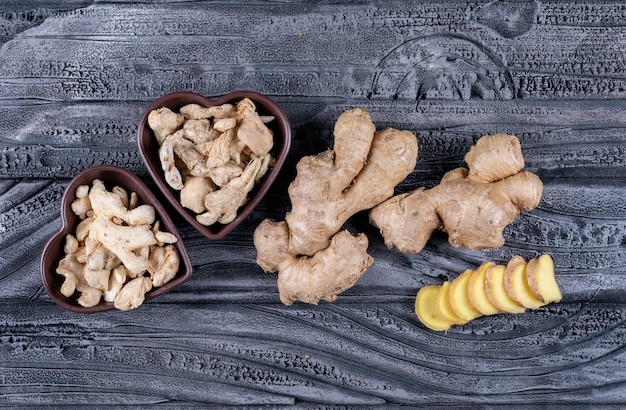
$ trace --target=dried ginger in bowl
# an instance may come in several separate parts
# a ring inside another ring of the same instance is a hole
[[[74,233],[66,235],[64,248],[65,256],[59,263],[56,273],[65,277],[60,293],[69,298],[77,291],[80,295],[77,301],[82,307],[93,307],[104,301],[113,303],[116,309],[123,310],[134,309],[143,303],[146,293],[171,281],[179,270],[180,256],[175,246],[177,238],[174,234],[160,230],[160,223],[157,219],[154,207],[147,204],[139,204],[139,199],[135,192],[128,193],[123,187],[115,186],[109,191],[101,180],[96,179],[90,185],[80,185],[76,191],[76,198],[71,205],[72,210],[81,220]]]
[[[195,213],[197,222],[207,226],[217,223],[228,224],[236,218],[238,209],[246,203],[250,192],[266,173],[275,161],[270,152],[273,146],[273,134],[266,124],[274,120],[274,116],[260,116],[252,100],[245,98],[234,104],[225,104],[217,106],[205,107],[199,104],[188,104],[180,108],[178,114],[165,106],[152,111],[148,114],[148,124],[159,144],[159,157],[166,182],[172,188],[180,192],[180,204]]]

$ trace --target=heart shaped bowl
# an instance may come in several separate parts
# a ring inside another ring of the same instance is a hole
[[[179,270],[174,278],[160,287],[155,288],[146,294],[146,301],[165,294],[180,286],[191,278],[192,268],[190,260],[179,233],[164,207],[146,185],[135,175],[120,167],[108,165],[99,165],[84,170],[74,177],[66,188],[61,201],[61,211],[62,227],[46,244],[42,254],[40,266],[41,278],[45,289],[53,301],[67,310],[78,313],[91,313],[115,310],[113,303],[101,301],[98,305],[91,307],[83,307],[77,303],[78,291],[71,297],[64,296],[60,290],[65,278],[56,273],[57,266],[64,257],[65,238],[67,234],[75,234],[76,227],[81,220],[69,207],[76,198],[76,189],[82,185],[89,185],[96,179],[102,180],[107,189],[111,190],[115,185],[126,189],[128,193],[136,192],[140,200],[140,204],[145,204],[153,206],[162,231],[167,231],[175,235],[178,240],[175,244],[180,256]]]
[[[291,128],[286,114],[272,99],[259,93],[248,91],[237,91],[215,99],[211,99],[193,92],[174,92],[163,96],[148,106],[141,118],[137,131],[137,140],[140,153],[149,173],[162,193],[172,206],[189,223],[202,234],[210,239],[221,239],[238,226],[253,210],[268,191],[275,180],[288,154],[291,142]],[[175,112],[185,105],[193,103],[206,107],[217,106],[228,103],[234,104],[247,97],[256,105],[256,109],[259,115],[276,117],[271,123],[265,124],[273,131],[274,145],[270,152],[275,160],[274,164],[249,194],[247,202],[238,210],[237,215],[233,221],[227,224],[216,223],[207,227],[196,220],[196,214],[182,206],[179,197],[179,192],[170,187],[166,182],[159,157],[159,145],[148,123],[148,116],[151,111],[162,107],[166,107]]]

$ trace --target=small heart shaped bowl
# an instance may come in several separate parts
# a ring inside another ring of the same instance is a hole
[[[174,92],[163,96],[149,105],[143,114],[137,130],[137,140],[140,153],[149,173],[164,196],[177,211],[195,228],[202,234],[210,239],[216,240],[224,237],[239,225],[254,209],[271,187],[286,159],[291,143],[291,128],[287,116],[280,106],[268,97],[258,93],[249,91],[237,91],[215,99],[211,99],[199,94],[191,92]],[[272,116],[276,118],[266,125],[272,130],[274,138],[274,146],[270,152],[275,159],[275,163],[261,180],[252,190],[245,205],[238,210],[237,215],[233,221],[227,224],[216,223],[208,227],[196,221],[196,214],[182,206],[179,199],[179,192],[171,188],[165,180],[159,156],[159,145],[148,123],[148,116],[151,111],[165,106],[176,113],[185,105],[193,103],[208,107],[230,103],[235,104],[245,98],[250,99],[255,105],[259,115]]]
[[[45,289],[53,301],[65,309],[77,313],[92,313],[115,310],[113,303],[103,301],[94,307],[83,307],[76,302],[77,296],[65,297],[60,290],[65,278],[55,272],[59,263],[65,256],[64,249],[66,234],[75,234],[76,227],[81,220],[70,208],[72,203],[76,198],[76,189],[82,185],[90,185],[96,179],[101,180],[110,191],[115,185],[126,189],[128,193],[136,192],[140,200],[139,203],[154,206],[162,231],[167,231],[175,235],[178,240],[175,244],[180,256],[179,271],[172,280],[160,287],[155,288],[146,294],[146,301],[165,294],[180,286],[191,278],[192,268],[190,260],[179,233],[164,207],[146,185],[135,175],[120,167],[108,165],[101,165],[85,169],[73,178],[65,189],[61,202],[61,213],[62,227],[46,244],[42,254],[40,266],[42,281]]]

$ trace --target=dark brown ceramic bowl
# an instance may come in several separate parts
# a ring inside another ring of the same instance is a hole
[[[43,251],[40,264],[41,276],[44,287],[54,302],[67,310],[79,313],[93,313],[114,310],[113,302],[103,302],[93,307],[83,307],[76,302],[78,295],[67,298],[60,291],[64,277],[56,273],[56,269],[60,261],[65,255],[64,251],[65,237],[68,233],[74,234],[80,219],[72,211],[70,207],[72,203],[76,198],[75,193],[78,186],[85,185],[90,185],[94,179],[101,179],[109,190],[116,185],[125,188],[129,193],[135,191],[140,199],[140,203],[151,205],[155,208],[157,218],[161,224],[161,230],[173,233],[178,239],[176,246],[180,255],[180,266],[177,275],[169,282],[164,285],[149,292],[146,296],[146,301],[167,293],[181,285],[191,278],[192,266],[179,233],[163,206],[149,189],[137,176],[126,170],[115,166],[101,165],[86,169],[73,178],[65,190],[61,203],[61,212],[62,228],[48,242]]]
[[[137,139],[140,152],[148,171],[163,194],[175,209],[194,227],[205,236],[211,239],[220,239],[227,235],[248,216],[267,192],[276,178],[287,156],[291,141],[291,128],[287,117],[283,110],[271,99],[261,94],[249,91],[237,91],[215,99],[211,99],[193,92],[176,92],[165,95],[148,106],[141,118],[137,132]],[[196,214],[182,206],[179,199],[179,192],[171,188],[165,181],[158,153],[159,146],[149,125],[147,119],[150,112],[155,109],[162,107],[166,107],[176,112],[184,105],[194,103],[207,107],[237,102],[247,97],[254,102],[260,115],[272,115],[276,119],[267,124],[274,134],[274,146],[271,152],[276,162],[263,178],[254,188],[244,206],[240,208],[236,217],[233,221],[227,224],[216,223],[210,226],[201,225],[196,219]]]

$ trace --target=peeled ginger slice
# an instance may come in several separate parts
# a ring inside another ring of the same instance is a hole
[[[421,322],[430,329],[438,331],[446,330],[450,328],[452,323],[442,318],[439,314],[436,307],[436,299],[441,287],[437,285],[429,285],[424,287],[423,287],[418,291],[415,304],[415,312]]]
[[[519,304],[530,309],[536,309],[544,305],[544,303],[537,299],[534,295],[528,283],[526,275],[527,265],[524,259],[519,256],[516,256],[511,259],[507,265],[504,276],[505,288],[507,294]]]
[[[491,303],[504,313],[523,313],[526,309],[519,304],[508,295],[505,288],[504,280],[505,266],[501,265],[495,265],[488,269],[485,275],[486,289],[488,297]]]
[[[531,259],[528,263],[526,269],[526,276],[529,285],[536,298],[544,304],[558,302],[562,299],[562,295],[555,277],[553,260],[547,253],[537,258]]]
[[[450,302],[452,309],[457,316],[464,320],[469,321],[481,316],[481,312],[474,307],[470,301],[468,289],[468,284],[471,277],[474,272],[468,269],[451,282],[449,293],[450,291]]]
[[[485,262],[470,276],[468,283],[468,290],[470,302],[478,311],[484,315],[491,315],[501,313],[500,309],[493,305],[488,298],[486,287],[486,282],[485,278],[486,272],[489,268],[496,264],[492,262]]]
[[[454,324],[463,324],[468,321],[459,317],[452,309],[450,302],[450,294],[449,289],[452,282],[446,281],[442,284],[436,299],[436,308],[440,316],[444,319]]]
[[[483,315],[492,315],[502,313],[515,314],[525,312],[526,309],[536,309],[553,302],[558,302],[563,298],[556,280],[552,258],[546,254],[526,262],[521,256],[514,256],[506,266],[498,265],[490,261],[482,263],[476,270],[468,269],[452,281],[445,281],[441,286],[429,285],[418,292],[415,307],[417,316],[424,325],[433,330],[447,330],[453,325],[466,323]]]

